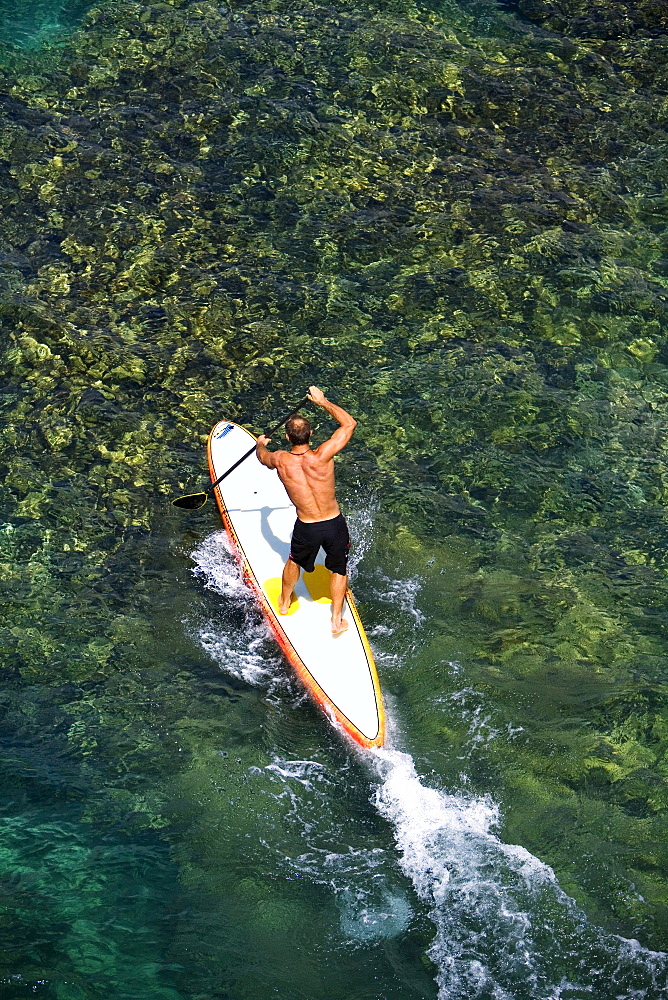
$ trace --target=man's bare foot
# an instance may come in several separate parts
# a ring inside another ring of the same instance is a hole
[[[279,614],[284,615],[288,614],[292,603],[295,598],[294,590],[285,601],[281,597],[278,602]]]
[[[337,635],[342,633],[348,630],[348,623],[345,619],[341,619],[339,623],[337,624],[332,620],[331,630],[333,635]]]

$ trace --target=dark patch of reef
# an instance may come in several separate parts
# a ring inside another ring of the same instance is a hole
[[[608,0],[590,3],[585,0],[516,0],[509,3],[530,20],[543,27],[573,39],[585,40],[591,51],[589,62],[592,73],[618,74],[623,81],[633,87],[648,87],[654,93],[666,89],[668,82],[666,69],[668,62],[668,6],[661,0]]]

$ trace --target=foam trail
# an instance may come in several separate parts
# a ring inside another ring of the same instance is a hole
[[[373,752],[379,781],[374,801],[381,814],[392,823],[404,873],[410,877],[421,900],[428,905],[437,932],[429,954],[438,969],[439,1000],[562,1000],[659,1000],[668,990],[668,956],[642,948],[637,941],[624,939],[592,926],[577,905],[560,888],[552,869],[521,847],[504,844],[495,833],[500,821],[499,808],[490,798],[451,794],[423,785],[410,754],[385,748]]]
[[[194,632],[204,649],[227,673],[257,687],[273,687],[286,685],[285,672],[280,670],[281,658],[277,651],[272,656],[267,641],[269,634],[261,622],[250,617],[247,613],[252,606],[252,595],[241,574],[226,532],[221,530],[207,537],[190,555],[194,563],[193,574],[204,581],[206,587],[226,599],[221,606],[219,619],[205,625],[194,626]],[[229,621],[229,615],[241,611],[241,620]]]
[[[231,543],[226,531],[219,530],[206,538],[190,555],[195,564],[193,574],[204,581],[206,586],[223,596],[244,604],[252,594],[244,581],[232,549]]]
[[[374,518],[378,508],[378,501],[376,500],[364,506],[358,506],[349,510],[346,517],[351,537],[351,547],[348,568],[348,573],[351,581],[355,580],[358,567],[371,547],[374,536]]]
[[[422,581],[418,576],[402,579],[393,579],[381,573],[379,579],[379,584],[376,595],[377,599],[392,605],[411,616],[413,627],[421,625],[425,622],[425,617],[417,605],[417,599],[422,588]]]
[[[387,746],[364,756],[373,761],[376,781],[374,804],[393,827],[404,873],[411,879],[418,897],[428,908],[437,932],[428,953],[436,966],[440,1000],[658,1000],[668,995],[668,956],[596,928],[559,886],[553,870],[520,846],[508,845],[499,840],[500,811],[492,798],[450,793],[423,785],[410,755]],[[286,821],[299,836],[292,849],[276,843],[276,828],[268,839],[281,854],[281,863],[333,888],[341,910],[341,929],[348,941],[368,942],[402,934],[411,920],[411,906],[401,889],[389,875],[391,863],[384,850],[361,844],[352,850],[348,815],[342,815],[330,830],[322,824],[339,798],[337,788],[347,775],[331,774],[318,762],[277,760],[262,770],[281,786],[276,797],[287,803]],[[266,656],[270,647],[257,638],[258,621],[243,623],[252,603],[223,531],[207,538],[193,554],[195,574],[203,578],[207,587],[227,598],[225,605],[242,612],[241,621],[213,623],[198,633],[204,646],[230,672],[262,687],[274,684],[280,659]],[[417,578],[410,593],[385,576],[381,578],[378,596],[406,614],[416,626],[424,619],[416,603],[420,582]],[[485,738],[490,720],[473,712],[471,738],[476,744]],[[474,694],[467,689],[449,697],[457,701]]]

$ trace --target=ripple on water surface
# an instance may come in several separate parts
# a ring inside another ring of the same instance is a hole
[[[642,948],[638,942],[606,933],[590,923],[573,901],[561,890],[552,870],[520,846],[504,844],[495,833],[500,821],[498,806],[489,798],[451,794],[426,786],[417,774],[412,756],[390,748],[375,751],[380,781],[374,799],[379,810],[393,825],[404,871],[409,875],[421,900],[428,906],[437,932],[429,953],[437,968],[441,1000],[467,1000],[473,996],[500,1000],[590,997],[602,1000],[631,997],[657,1000],[668,987],[668,956]]]
[[[19,5],[8,0],[0,0],[0,41],[25,48],[35,48],[62,32],[73,28],[94,4],[94,0],[23,0]]]
[[[55,1000],[160,998],[178,976],[181,997],[396,998],[435,996],[437,973],[442,997],[663,999],[665,958],[596,928],[597,921],[646,941],[667,942],[666,738],[668,308],[665,3],[570,0],[456,3],[240,2],[117,2],[101,6],[69,46],[12,54],[2,115],[2,320],[7,327],[3,403],[1,572],[12,593],[2,625],[2,665],[25,701],[7,720],[8,782],[23,818],[2,827],[19,972],[60,975]],[[165,559],[165,495],[190,483],[203,458],[202,435],[222,411],[245,420],[277,419],[297,386],[321,380],[360,420],[345,460],[383,493],[384,532],[358,519],[358,540],[372,541],[354,583],[403,737],[374,766],[347,746],[298,692],[246,598],[206,590],[200,617],[189,604],[204,579],[177,578],[198,528],[168,527],[183,542],[179,558]],[[3,1],[5,34],[28,46],[63,26],[81,4]],[[593,919],[586,920],[539,861],[504,838],[547,860]],[[20,728],[42,753],[14,742]],[[28,975],[12,994],[34,992]]]
[[[389,746],[365,756],[350,748],[364,778],[375,789],[370,799],[380,815],[389,822],[399,855],[399,867],[392,844],[382,837],[355,842],[349,799],[340,793],[349,786],[351,761],[337,770],[330,761],[276,756],[266,767],[251,769],[264,794],[274,801],[274,821],[263,845],[281,868],[293,871],[293,877],[328,887],[336,901],[342,938],[361,947],[404,935],[415,921],[417,907],[426,907],[437,932],[427,952],[436,966],[441,1000],[468,1000],[472,998],[550,1000],[573,998],[657,1000],[668,986],[667,956],[597,928],[560,887],[551,868],[520,846],[506,844],[497,836],[501,821],[499,806],[490,797],[429,787],[419,775],[411,755]],[[210,536],[192,556],[206,585],[240,603],[253,616],[253,597],[243,584],[223,535]],[[467,688],[448,697],[451,707],[469,721],[470,744],[474,748],[498,736],[473,689]],[[425,618],[418,605],[419,584],[403,585],[381,573],[374,583],[374,597],[420,624]],[[258,648],[250,667],[225,645],[221,665],[253,683],[267,684],[265,652]],[[205,648],[210,648],[206,630],[200,635]],[[411,881],[404,885],[398,869]]]

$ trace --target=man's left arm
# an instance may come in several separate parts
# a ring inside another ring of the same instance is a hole
[[[308,397],[311,401],[324,408],[340,425],[331,437],[316,449],[316,454],[322,459],[329,461],[345,447],[349,442],[357,425],[355,418],[341,407],[329,401],[318,387],[312,385],[309,390]]]
[[[277,467],[276,460],[276,453],[273,453],[268,450],[267,445],[271,439],[264,435],[260,435],[257,440],[256,445],[256,454],[258,459],[262,464],[271,469],[275,469]]]

